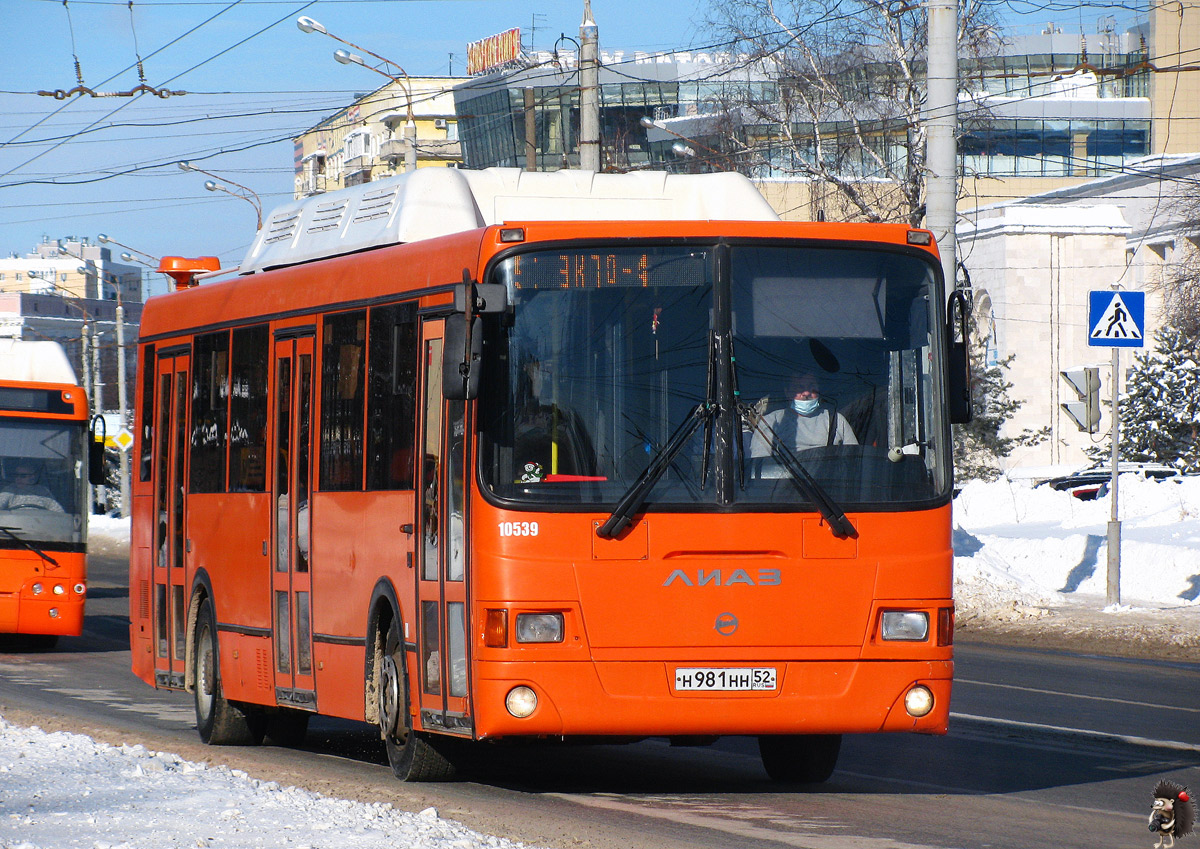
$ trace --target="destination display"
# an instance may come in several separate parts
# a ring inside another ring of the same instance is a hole
[[[709,280],[709,252],[703,249],[670,248],[642,250],[569,250],[522,253],[505,260],[501,268],[501,279],[510,280],[514,289],[590,288],[671,286],[704,286]]]

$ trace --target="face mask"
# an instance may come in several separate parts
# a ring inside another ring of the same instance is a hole
[[[793,409],[800,415],[805,416],[811,416],[817,411],[819,404],[818,399],[793,399]]]

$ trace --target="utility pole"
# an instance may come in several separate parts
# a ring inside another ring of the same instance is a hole
[[[124,309],[120,299],[120,291],[118,287],[118,303],[116,309],[117,372],[119,408],[119,416],[122,429],[130,426],[127,417],[126,357],[124,337]],[[121,498],[120,517],[124,518],[130,515],[131,486],[130,482],[129,451],[122,448],[119,453],[120,494]]]
[[[1110,482],[1111,514],[1107,529],[1106,604],[1111,606],[1120,604],[1120,570],[1121,526],[1118,502],[1120,414],[1119,407],[1119,348],[1113,346],[1111,356],[1111,383],[1112,405],[1111,438],[1111,478]]]
[[[957,156],[955,135],[957,126],[957,0],[927,0],[926,5],[928,20],[926,130],[926,225],[933,233],[938,245],[947,287],[955,286],[957,267],[955,235],[957,188]]]
[[[592,16],[590,0],[585,0],[584,18],[580,28],[580,169],[599,173],[600,167],[598,52],[598,30]]]

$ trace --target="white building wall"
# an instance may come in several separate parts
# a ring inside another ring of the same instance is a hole
[[[1064,207],[1021,205],[983,211],[959,232],[961,258],[970,275],[981,330],[994,325],[994,359],[1000,361],[1015,355],[1005,376],[1013,385],[1009,396],[1024,404],[1006,427],[1006,435],[1050,426],[1050,438],[1038,446],[1016,449],[1006,462],[1006,469],[1089,462],[1083,450],[1091,444],[1092,436],[1080,432],[1058,404],[1076,399],[1073,392],[1059,376],[1061,370],[1086,365],[1103,364],[1101,397],[1110,397],[1109,374],[1110,349],[1087,346],[1088,291],[1110,288],[1125,267],[1126,239],[1130,229],[1118,207],[1110,205]],[[1101,420],[1102,433],[1109,427],[1110,416],[1106,407]],[[1124,353],[1123,365],[1131,359]]]

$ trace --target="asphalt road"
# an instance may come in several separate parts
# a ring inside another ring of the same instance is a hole
[[[489,748],[466,779],[449,785],[405,785],[392,778],[373,729],[353,723],[316,719],[303,749],[204,747],[196,736],[190,695],[152,690],[129,673],[126,565],[117,557],[94,557],[85,636],[62,639],[54,652],[26,652],[10,641],[0,642],[0,716],[19,722],[86,733],[109,742],[139,743],[196,760],[225,763],[264,778],[363,801],[386,801],[414,811],[429,806],[474,828],[544,846],[657,849],[793,846],[817,849],[890,849],[902,847],[985,847],[1021,849],[1046,843],[1057,847],[1154,846],[1146,825],[1152,786],[1162,777],[1200,788],[1200,664],[1137,661],[974,644],[959,644],[951,732],[944,737],[869,735],[847,737],[834,778],[820,787],[782,786],[766,779],[752,741],[730,738],[704,748],[672,747],[660,739],[626,746],[530,746]]]

